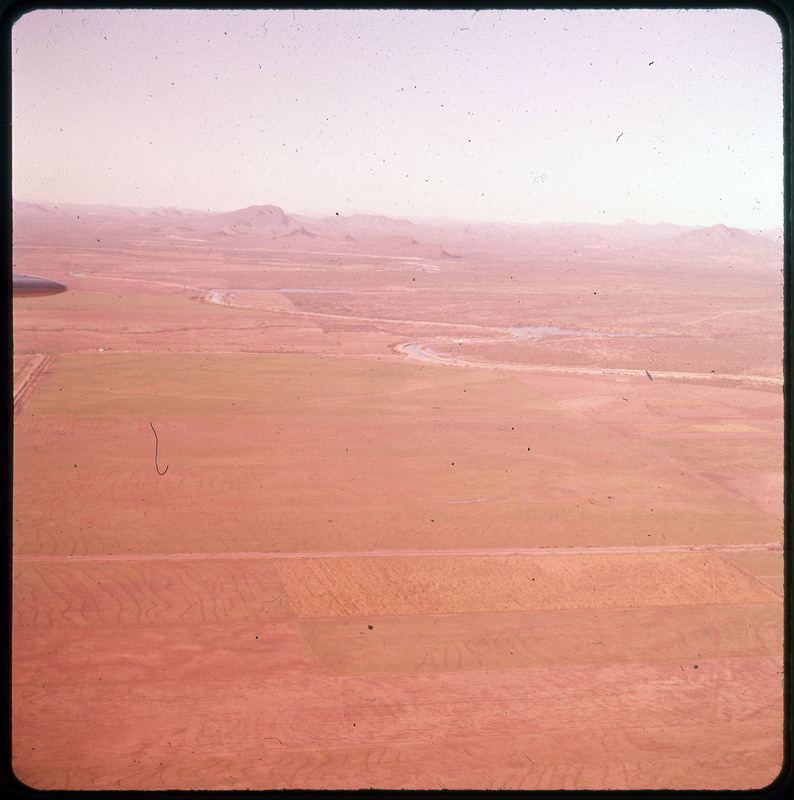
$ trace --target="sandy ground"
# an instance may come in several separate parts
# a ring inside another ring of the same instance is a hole
[[[15,301],[15,424],[12,738],[14,771],[22,782],[39,789],[331,788],[701,789],[762,787],[776,778],[782,759],[782,332],[775,266],[689,264],[669,258],[626,259],[528,260],[509,248],[450,260],[361,253],[189,245],[103,237],[102,247],[65,241],[37,246],[27,239],[15,249],[16,269],[66,281],[65,295]],[[545,326],[581,332],[511,341],[510,327]],[[436,359],[404,347],[425,342]]]

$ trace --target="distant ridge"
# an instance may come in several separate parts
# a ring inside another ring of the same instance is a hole
[[[730,244],[743,239],[743,237],[752,238],[751,234],[736,228],[731,228],[721,223],[709,227],[687,232],[678,236],[677,240],[695,243],[700,243],[700,242],[718,245],[726,243]]]
[[[735,252],[744,253],[765,251],[771,252],[780,247],[777,243],[759,234],[752,234],[742,229],[730,227],[720,223],[716,225],[685,232],[668,241],[673,245],[689,251],[719,254]]]
[[[280,207],[272,205],[252,206],[236,211],[220,214],[210,215],[208,219],[212,221],[213,226],[217,226],[215,232],[229,235],[242,234],[266,234],[279,236],[301,227],[299,223],[288,216]]]
[[[303,227],[319,236],[330,236],[337,237],[341,234],[349,236],[354,239],[370,239],[378,237],[397,236],[412,236],[422,230],[417,224],[405,219],[394,219],[380,215],[355,214],[347,217],[339,215],[316,218],[295,215],[294,219],[300,223]]]

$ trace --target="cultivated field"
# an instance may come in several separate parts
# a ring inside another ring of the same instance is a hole
[[[513,788],[618,789],[760,788],[776,779],[783,752],[783,445],[781,260],[776,243],[723,227],[640,241],[564,231],[423,228],[381,218],[310,222],[266,205],[229,215],[85,213],[19,206],[15,226],[15,271],[51,277],[70,287],[64,295],[14,300],[13,768],[20,781],[39,789]]]

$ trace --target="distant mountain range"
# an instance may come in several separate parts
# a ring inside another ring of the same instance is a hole
[[[640,246],[657,251],[708,256],[722,254],[752,257],[777,257],[782,251],[782,228],[752,233],[720,224],[709,227],[680,226],[668,223],[649,225],[630,220],[610,225],[586,223],[538,223],[534,224],[427,222],[364,214],[311,217],[288,213],[276,205],[255,205],[234,211],[219,213],[172,208],[140,208],[21,202],[13,201],[14,236],[23,237],[28,234],[46,238],[46,231],[80,239],[127,238],[139,240],[143,237],[176,241],[201,241],[226,246],[233,242],[249,246],[324,249],[344,248],[387,255],[431,259],[457,258],[456,250],[486,250],[498,242],[537,247],[559,247],[570,249],[608,249]]]

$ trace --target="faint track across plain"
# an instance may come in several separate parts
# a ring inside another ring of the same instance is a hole
[[[783,542],[767,542],[769,543],[669,545],[648,546],[640,548],[634,545],[582,547],[488,548],[476,548],[437,550],[318,551],[292,552],[220,552],[198,553],[140,553],[57,555],[14,555],[14,561],[23,563],[44,562],[83,562],[102,561],[106,562],[236,560],[276,560],[299,559],[446,557],[508,557],[519,556],[681,553],[783,552]]]

